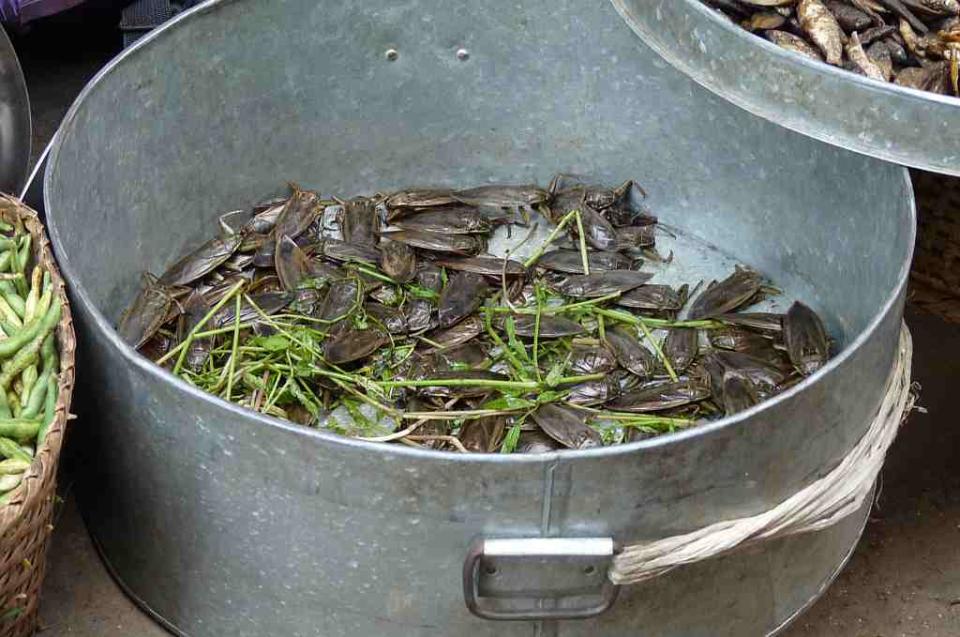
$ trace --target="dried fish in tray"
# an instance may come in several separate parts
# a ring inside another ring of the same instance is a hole
[[[881,81],[946,95],[960,96],[960,0],[702,0],[747,30],[794,53]]]

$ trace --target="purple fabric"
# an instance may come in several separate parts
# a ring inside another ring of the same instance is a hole
[[[33,20],[58,13],[82,4],[85,0],[0,0],[0,21],[11,23],[24,24]]]
[[[20,0],[0,0],[0,21],[11,23],[18,21]]]

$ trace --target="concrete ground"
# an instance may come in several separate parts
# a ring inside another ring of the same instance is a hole
[[[914,308],[907,316],[915,337],[915,378],[923,387],[920,403],[929,413],[915,413],[895,444],[882,477],[882,491],[862,541],[847,568],[819,602],[784,634],[788,637],[949,637],[960,635],[960,460],[960,430],[952,413],[953,390],[960,373],[960,325],[948,323]],[[41,612],[43,635],[89,637],[152,637],[166,634],[123,595],[99,561],[70,494],[71,475],[64,475],[61,486],[66,500],[56,524]],[[119,36],[108,27],[116,21],[108,11],[80,25],[71,21],[44,27],[17,42],[31,94],[34,119],[34,157],[38,155],[81,86],[119,46]]]

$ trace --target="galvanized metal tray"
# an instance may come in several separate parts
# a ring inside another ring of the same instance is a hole
[[[915,90],[871,79],[791,53],[740,28],[697,0],[611,0],[631,28],[664,59],[700,84],[743,109],[775,123],[827,143],[892,162],[945,174],[960,175],[960,99]]]

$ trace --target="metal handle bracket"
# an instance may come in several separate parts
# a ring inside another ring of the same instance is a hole
[[[493,539],[479,538],[471,545],[464,563],[463,582],[465,603],[470,612],[484,619],[502,621],[561,620],[590,618],[606,612],[615,601],[620,588],[607,579],[607,567],[614,554],[615,544],[611,538],[545,538]]]

